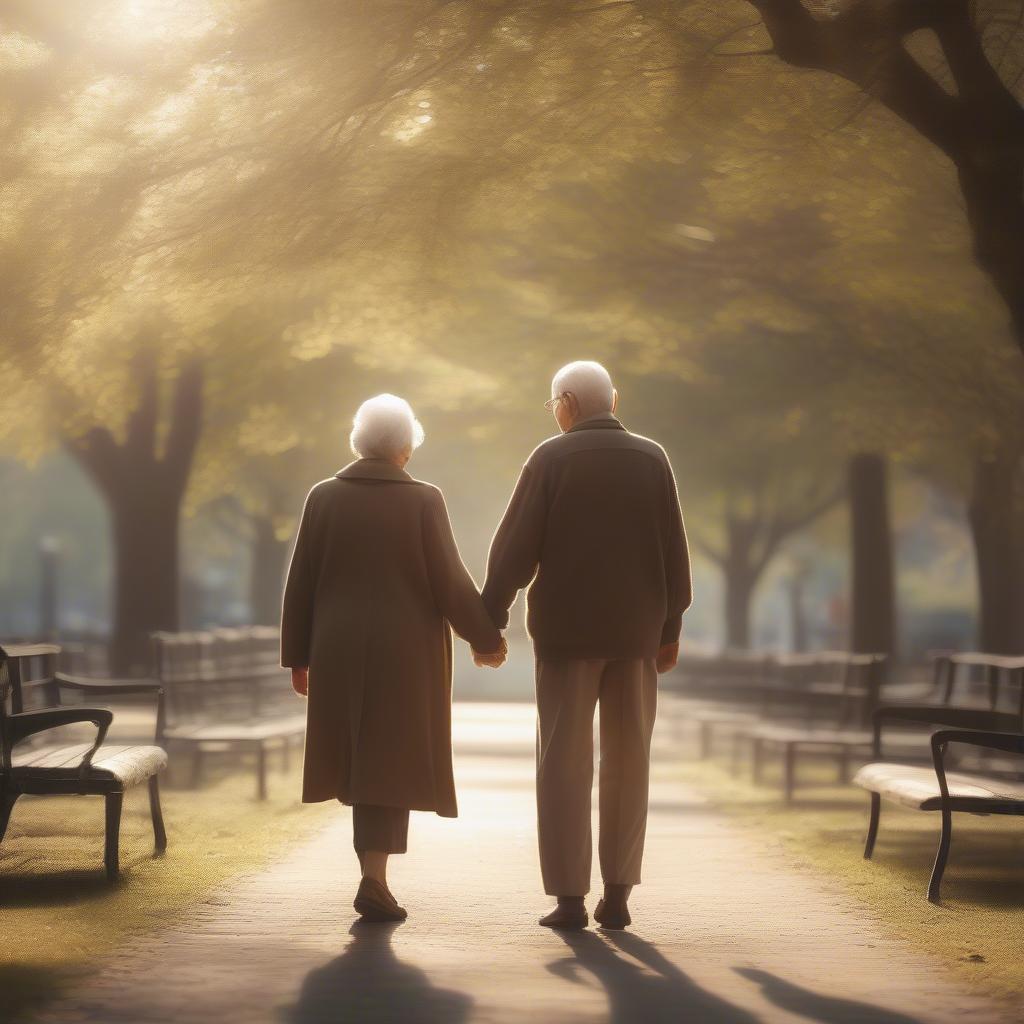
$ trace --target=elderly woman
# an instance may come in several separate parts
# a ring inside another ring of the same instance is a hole
[[[402,921],[407,915],[387,887],[386,868],[390,853],[405,853],[410,809],[456,817],[450,730],[452,655],[451,628],[472,646],[477,663],[496,667],[504,661],[507,645],[486,611],[473,579],[461,561],[440,489],[411,477],[404,468],[424,434],[406,401],[386,393],[365,401],[356,414],[350,440],[356,460],[310,490],[303,509],[284,593],[281,633],[281,665],[292,669],[293,688],[308,697],[302,802],[336,799],[352,806],[354,844],[363,874],[353,906],[367,921]]]

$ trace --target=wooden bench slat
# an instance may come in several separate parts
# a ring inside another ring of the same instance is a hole
[[[80,744],[55,746],[51,745],[38,748],[29,748],[22,753],[20,748],[16,748],[12,756],[12,765],[18,767],[29,767],[58,768],[73,763],[78,763],[92,744],[84,743]]]
[[[853,782],[860,787],[907,807],[922,810],[939,810],[942,804],[937,777],[933,768],[882,762],[876,762],[864,766],[856,773]],[[959,802],[973,807],[988,803],[1001,807],[1019,805],[1020,813],[1024,813],[1024,783],[995,777],[947,771],[946,779],[954,809]]]
[[[119,745],[100,748],[88,770],[87,778],[112,778],[123,784],[126,788],[144,780],[167,766],[167,754],[162,748],[149,745]],[[73,781],[79,777],[78,767],[84,754],[92,745],[81,744],[46,748],[19,755],[16,750],[12,760],[11,777],[17,779],[62,779]]]

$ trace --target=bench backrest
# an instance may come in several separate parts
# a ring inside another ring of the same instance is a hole
[[[872,716],[880,701],[881,692],[887,678],[889,659],[885,653],[857,653],[848,655],[844,668],[843,689],[840,711],[840,720],[843,725],[866,726],[871,722]]]
[[[7,644],[0,647],[0,767],[8,770],[11,766],[11,739],[9,715],[20,713],[35,692],[50,691],[55,688],[54,678],[60,647],[53,644]]]
[[[279,665],[279,644],[277,630],[268,631],[265,627],[227,627],[200,632],[180,633],[161,632],[152,634],[155,671],[168,694],[168,709],[171,723],[207,718],[258,718],[262,713],[267,683],[276,686],[285,679],[285,671]],[[287,686],[281,685],[282,699],[287,693]]]
[[[997,710],[1001,697],[1005,695],[1024,726],[1024,656],[1010,656],[981,652],[958,652],[950,655],[945,692],[946,703],[950,703],[958,680],[969,684],[973,676],[982,675],[988,705],[991,710]]]

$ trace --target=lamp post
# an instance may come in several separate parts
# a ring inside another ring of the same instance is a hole
[[[805,547],[791,552],[789,562],[789,573],[786,583],[790,622],[790,641],[792,650],[797,653],[806,651],[809,645],[808,626],[804,601],[805,588],[813,569],[813,562],[809,552]]]
[[[56,641],[58,634],[58,572],[61,547],[59,539],[51,535],[44,535],[39,543],[41,578],[39,620],[42,638],[48,641]]]

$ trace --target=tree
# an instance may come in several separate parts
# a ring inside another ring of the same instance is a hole
[[[891,0],[881,3],[855,2],[834,9],[832,16],[823,16],[797,0],[748,0],[761,15],[775,55],[791,66],[828,72],[849,81],[883,105],[947,156],[956,168],[978,260],[1005,301],[1018,343],[1024,351],[1024,111],[1018,98],[994,66],[984,45],[1015,47],[1018,60],[1022,43],[1018,4],[967,0]],[[1008,60],[1006,70],[1013,76],[1017,69]],[[916,38],[917,33],[929,33],[927,40]]]
[[[174,385],[167,435],[162,450],[158,448],[157,428],[160,411],[160,392],[156,356],[152,349],[143,349],[135,359],[134,376],[137,405],[128,418],[124,440],[119,442],[108,427],[95,426],[80,437],[65,436],[64,444],[91,477],[108,502],[111,512],[116,555],[114,632],[111,643],[110,661],[115,673],[124,674],[147,669],[151,658],[147,638],[149,631],[178,629],[178,518],[202,423],[202,368],[198,359],[183,366]]]
[[[864,108],[862,88],[823,74],[812,91],[784,63],[734,54],[752,34],[747,3],[389,0],[369,15],[363,2],[212,3],[208,19],[187,3],[167,10],[164,23],[137,20],[125,4],[80,5],[66,12],[36,4],[16,4],[4,38],[23,55],[5,74],[9,165],[3,226],[6,427],[29,457],[59,436],[124,430],[124,410],[134,406],[124,367],[141,319],[158,325],[165,345],[161,371],[168,383],[191,352],[203,353],[206,416],[184,504],[185,513],[236,490],[239,469],[253,482],[238,501],[260,526],[262,564],[275,564],[286,526],[279,509],[300,499],[307,466],[333,463],[347,414],[370,390],[405,390],[451,440],[495,467],[518,461],[509,425],[521,433],[542,382],[573,347],[604,359],[632,385],[638,426],[666,383],[674,398],[654,428],[684,457],[692,436],[721,452],[733,421],[757,468],[779,447],[776,475],[804,488],[806,452],[829,455],[819,479],[822,501],[838,486],[848,454],[941,445],[942,430],[919,431],[901,411],[911,396],[930,410],[958,407],[957,462],[968,444],[962,416],[982,415],[968,445],[986,457],[1015,443],[1001,400],[998,415],[972,396],[1013,379],[995,368],[993,298],[976,280],[944,160],[879,104]],[[706,480],[709,543],[724,543],[730,507],[738,547],[757,501],[768,508],[764,485],[721,458]],[[779,506],[756,529],[774,535],[795,513]],[[894,371],[922,384],[901,390],[885,378]],[[942,400],[925,398],[932,371]]]
[[[858,652],[893,654],[896,650],[894,569],[889,507],[886,458],[875,453],[861,453],[851,458],[849,465],[849,491],[851,508],[852,624],[851,649]]]

